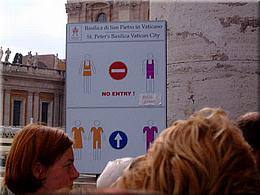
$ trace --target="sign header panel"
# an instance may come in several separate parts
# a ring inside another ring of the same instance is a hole
[[[129,22],[107,23],[96,23],[74,24],[69,24],[69,29],[67,43],[70,42],[111,42],[118,41],[123,42],[131,41],[129,42],[136,41],[161,41],[165,40],[165,33],[161,33],[165,30],[165,22],[159,22],[144,22],[143,23],[137,22]]]

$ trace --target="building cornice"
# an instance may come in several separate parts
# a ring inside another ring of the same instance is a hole
[[[4,64],[3,64],[1,68],[1,74],[4,78],[5,76],[19,78],[17,77],[24,78],[31,78],[40,80],[57,81],[64,81],[65,79],[65,71],[61,70],[50,69],[46,69],[38,68],[26,65],[5,64]]]
[[[82,2],[79,2],[75,3],[69,3],[65,4],[66,13],[71,14],[75,14],[79,13],[83,6],[83,3]]]
[[[128,7],[133,8],[140,5],[141,3],[141,1],[116,1],[116,5],[121,8],[130,8]]]

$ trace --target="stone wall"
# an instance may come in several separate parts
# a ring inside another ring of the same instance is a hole
[[[152,1],[150,4],[150,20],[167,20],[167,26],[168,45],[167,66],[167,116],[168,125],[177,119],[182,119],[187,117],[195,111],[207,106],[212,107],[223,107],[233,119],[248,111],[255,111],[259,109],[259,103],[258,98],[260,90],[259,87],[259,42],[258,37],[260,22],[258,15],[258,4],[255,2],[241,2],[229,3],[212,1],[202,2],[186,2],[173,0],[164,2]]]

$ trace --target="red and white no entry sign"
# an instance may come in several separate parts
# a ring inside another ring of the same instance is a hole
[[[127,74],[127,67],[124,63],[120,61],[115,61],[117,62],[113,62],[110,66],[109,71],[110,76],[114,79],[116,80],[120,80],[124,78]]]

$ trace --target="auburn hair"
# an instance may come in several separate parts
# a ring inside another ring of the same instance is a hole
[[[5,171],[4,182],[11,191],[16,194],[21,194],[35,192],[41,187],[44,180],[40,180],[35,177],[33,173],[32,168],[36,163],[40,163],[48,168],[52,165],[64,154],[66,150],[72,146],[73,142],[62,129],[50,127],[45,126],[36,124],[29,124],[22,129],[14,138],[10,151],[7,158]]]

